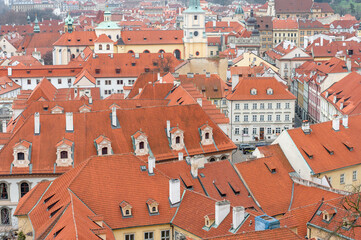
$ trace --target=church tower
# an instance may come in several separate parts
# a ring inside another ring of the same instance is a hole
[[[199,0],[190,0],[189,8],[183,12],[184,20],[183,32],[184,32],[183,40],[184,44],[184,48],[185,54],[184,52],[185,59],[192,58],[198,58],[207,57],[207,39],[205,25],[205,11],[201,8]]]
[[[235,16],[238,21],[243,22],[244,20],[244,13],[243,9],[241,5],[241,2],[239,2],[239,4],[235,12]]]
[[[68,15],[66,19],[65,18],[64,32],[72,33],[73,31],[73,25],[74,21],[72,17],[71,18],[70,13],[68,13]]]
[[[34,28],[33,32],[36,33],[40,33],[40,29],[37,16],[36,14],[34,24]]]
[[[274,0],[269,0],[268,2],[267,15],[270,16],[275,17],[276,15],[275,8],[275,4]]]

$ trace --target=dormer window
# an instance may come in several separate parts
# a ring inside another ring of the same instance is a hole
[[[149,152],[149,147],[148,143],[147,136],[145,133],[140,130],[141,131],[136,132],[132,137],[133,141],[133,145],[134,151],[137,156],[147,155]]]
[[[146,203],[148,207],[148,212],[149,210],[150,215],[158,215],[159,213],[159,207],[158,209],[159,203],[153,199],[148,199]]]
[[[58,106],[56,106],[51,109],[51,113],[54,114],[62,114],[64,109],[61,107],[57,105]]]
[[[323,216],[323,220],[327,222],[329,222],[333,217],[336,213],[336,210],[332,208],[332,209],[325,210],[322,212]]]
[[[252,90],[251,88],[251,95],[257,95],[257,89],[253,88]]]
[[[84,104],[84,105],[79,108],[79,112],[82,113],[86,113],[91,111],[91,107],[88,106]]]
[[[122,214],[123,217],[126,218],[132,217],[132,207],[128,202],[124,201],[122,201],[119,206],[120,206],[120,207]]]
[[[209,214],[205,216],[204,215],[205,221],[205,227],[207,228],[211,228],[211,227],[213,224],[215,220],[215,214]]]
[[[273,89],[272,88],[268,88],[267,91],[267,95],[273,95]]]
[[[98,156],[101,156],[108,155],[112,154],[112,150],[111,143],[110,139],[102,135],[95,139],[95,143],[97,150]]]
[[[170,129],[171,143],[171,147],[172,149],[177,151],[183,149],[184,147],[184,131],[183,131],[177,127]]]
[[[201,144],[204,145],[209,145],[213,144],[213,128],[211,128],[208,124],[204,124],[200,129],[201,137]]]
[[[13,149],[13,158],[14,156],[13,165],[16,167],[28,167],[28,166],[30,163],[30,152],[32,144],[30,142],[23,140],[17,143],[16,143]]]
[[[57,156],[56,165],[60,167],[64,167],[71,166],[73,162],[72,154],[73,150],[73,142],[69,140],[64,138],[56,145],[57,150],[56,154]]]

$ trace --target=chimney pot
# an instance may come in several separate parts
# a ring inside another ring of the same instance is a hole
[[[154,174],[155,162],[155,158],[150,156],[148,158],[148,171],[150,175]]]
[[[72,132],[74,131],[73,118],[73,113],[71,112],[67,112],[66,115],[66,131],[68,132]]]
[[[227,200],[222,200],[224,201],[219,201],[215,203],[215,222],[216,226],[219,226],[224,219],[226,218],[230,211],[230,202]]]
[[[40,133],[40,116],[39,112],[36,112],[34,115],[34,133],[35,135],[39,135]]]
[[[170,202],[172,205],[176,204],[180,202],[180,183],[179,179],[170,179],[169,182],[169,198]]]
[[[183,160],[183,154],[184,153],[180,152],[178,154],[178,159],[179,161]]]

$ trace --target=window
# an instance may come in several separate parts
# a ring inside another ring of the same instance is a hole
[[[68,159],[68,152],[66,151],[61,151],[60,156],[61,159]]]
[[[102,155],[107,155],[108,153],[108,148],[107,147],[103,147],[102,150]]]
[[[264,120],[264,115],[260,115],[260,121],[263,122]]]
[[[218,105],[218,100],[214,100],[214,104],[217,105]]]
[[[286,109],[290,109],[290,103],[286,103],[285,106]]]
[[[251,95],[256,95],[257,94],[257,90],[255,89],[251,89]]]
[[[344,178],[345,180],[345,175],[344,174],[340,174],[340,184],[345,184]]]
[[[17,152],[17,160],[24,160],[25,158],[25,154],[23,152],[19,152],[18,154]]]
[[[239,115],[235,115],[235,122],[239,122],[240,120],[240,116]]]
[[[267,134],[270,134],[268,135],[272,134],[272,129],[271,128],[267,128]]]
[[[240,109],[240,104],[238,103],[236,104],[235,105],[235,109],[238,110]]]
[[[125,234],[125,240],[134,240],[135,239],[134,234]]]
[[[194,20],[198,20],[198,16],[196,15],[194,15]]]
[[[268,115],[268,121],[272,121],[272,115]]]
[[[20,197],[22,197],[27,193],[29,192],[30,188],[28,183],[26,182],[24,182],[20,184]]]
[[[140,150],[144,149],[144,142],[140,142],[139,145],[139,149],[142,149]]]
[[[253,128],[252,130],[252,134],[256,135],[257,133],[257,128]]]
[[[287,115],[289,114],[285,115],[285,121],[289,121],[289,115]]]
[[[222,105],[226,105],[227,103],[227,101],[226,100],[222,100]]]
[[[248,122],[248,115],[244,115],[244,122]]]
[[[4,225],[9,225],[10,223],[10,210],[7,208],[2,208],[1,211],[1,224]]]
[[[247,135],[248,133],[248,128],[244,128],[243,130],[243,134]]]
[[[108,43],[106,46],[106,50],[110,50],[110,45]]]
[[[123,85],[123,80],[117,80],[117,84],[119,85]]]
[[[268,103],[268,109],[272,109],[272,103]]]
[[[70,78],[68,80],[68,84],[72,84],[72,82]]]
[[[165,230],[161,231],[161,240],[170,240],[170,231],[168,230]]]
[[[260,103],[260,109],[264,109],[265,108],[264,103]]]
[[[145,232],[144,235],[144,240],[153,240],[154,239],[153,236],[153,232]]]
[[[209,139],[209,133],[205,133],[205,139]]]
[[[355,171],[357,170],[353,171],[352,178],[353,181],[356,181],[357,179],[357,171]]]
[[[276,109],[280,109],[281,107],[281,103],[276,103]]]
[[[180,144],[180,140],[181,140],[179,135],[178,137],[177,135],[176,140],[176,144]]]
[[[253,109],[257,109],[257,103],[253,103]]]
[[[239,129],[237,126],[235,129],[235,135],[239,135],[240,134]]]
[[[62,79],[58,79],[58,84],[62,84]]]
[[[97,84],[99,87],[100,83],[100,80],[97,80]]]
[[[276,121],[280,121],[280,115],[276,115]]]
[[[111,80],[105,80],[105,85],[111,85]]]
[[[8,196],[9,198],[8,193],[8,185],[5,183],[1,183],[0,186],[0,198],[1,200],[8,199],[9,199]]]
[[[31,80],[29,78],[27,81],[28,86],[29,85],[31,84]]]
[[[246,102],[244,105],[244,109],[247,110],[248,110],[248,104]]]
[[[280,134],[281,130],[278,126],[276,129],[276,134]]]
[[[252,118],[253,122],[256,122],[257,120],[257,115],[253,115]]]
[[[102,45],[100,43],[99,48],[99,50],[102,50]]]

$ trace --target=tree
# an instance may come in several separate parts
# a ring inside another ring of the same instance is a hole
[[[45,66],[46,65],[53,65],[53,58],[52,51],[48,51],[48,52],[44,54],[43,58]]]
[[[156,61],[153,62],[154,67],[155,66],[159,66],[154,70],[161,72],[170,72],[172,70],[173,66],[173,59],[172,57],[168,55],[168,56],[160,58]]]
[[[25,235],[21,230],[18,235],[17,240],[26,240],[26,236]]]

